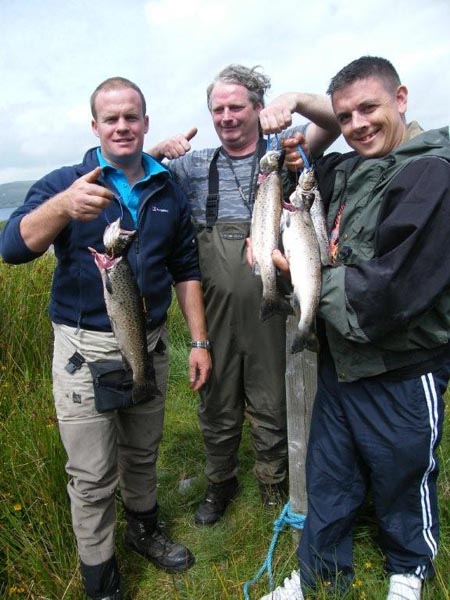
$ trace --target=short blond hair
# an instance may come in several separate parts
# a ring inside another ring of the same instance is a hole
[[[145,98],[141,90],[134,82],[122,77],[116,76],[117,77],[112,77],[105,80],[97,86],[90,98],[90,107],[93,118],[96,119],[97,115],[95,104],[97,96],[100,91],[107,91],[121,89],[133,89],[139,94],[141,101],[143,113],[144,117],[146,114],[146,103]]]

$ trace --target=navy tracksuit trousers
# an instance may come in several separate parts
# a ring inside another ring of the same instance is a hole
[[[352,530],[358,512],[370,487],[380,532],[380,542],[387,559],[387,570],[391,573],[413,573],[422,578],[433,575],[432,561],[436,554],[439,532],[436,479],[438,474],[436,451],[441,438],[444,412],[444,395],[448,382],[450,365],[435,372],[401,381],[387,381],[382,378],[366,379],[351,383],[339,383],[331,358],[319,367],[318,389],[313,412],[306,467],[308,499],[308,513],[297,553],[300,565],[302,585],[313,588],[317,579],[335,582],[338,578],[345,588],[353,577]]]

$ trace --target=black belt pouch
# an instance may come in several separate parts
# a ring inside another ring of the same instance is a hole
[[[132,391],[133,385],[132,370],[124,368],[123,361],[110,360],[112,361],[97,361],[88,364],[93,380],[95,402],[95,406],[98,412],[105,412],[129,407],[133,405]]]

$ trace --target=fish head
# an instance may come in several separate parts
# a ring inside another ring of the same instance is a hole
[[[296,208],[305,208],[310,210],[315,198],[317,183],[315,172],[313,168],[306,168],[301,172],[295,191],[291,194],[290,201]]]
[[[126,230],[121,228],[120,219],[119,217],[118,219],[110,224],[108,224],[104,231],[103,240],[106,251],[109,256],[121,256],[128,247],[137,231],[135,230]]]
[[[302,199],[304,207],[309,211],[315,199],[315,194],[311,192],[305,192],[307,193],[302,193]]]
[[[110,270],[115,266],[122,260],[122,256],[112,257],[105,253],[101,253],[97,251],[91,247],[88,247],[89,252],[90,251],[94,258],[95,263],[101,273]]]
[[[266,174],[275,171],[280,170],[283,164],[286,152],[284,148],[279,150],[269,150],[260,160],[260,173]]]
[[[292,211],[309,211],[314,201],[315,197],[314,193],[306,193],[297,186],[290,196],[289,201],[290,207],[286,206],[284,207]]]
[[[304,191],[309,191],[313,189],[317,186],[317,181],[314,169],[312,168],[303,169],[303,170],[299,178],[298,185]]]

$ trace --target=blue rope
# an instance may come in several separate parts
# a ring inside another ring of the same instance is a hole
[[[290,509],[290,501],[284,507],[280,516],[274,523],[274,532],[265,561],[264,562],[257,573],[254,578],[246,582],[243,587],[244,599],[246,600],[250,600],[248,592],[249,587],[254,585],[262,576],[267,569],[269,581],[270,589],[272,592],[274,588],[274,583],[272,569],[272,559],[275,547],[277,543],[280,533],[284,530],[287,525],[299,530],[303,529],[304,522],[306,517],[293,512]]]
[[[299,153],[303,160],[304,164],[304,168],[309,169],[311,165],[303,149],[300,144],[298,144],[297,149]]]
[[[267,139],[266,146],[266,150],[268,151],[272,149],[271,138],[270,134],[268,134]],[[278,151],[280,147],[280,143],[279,138],[277,133],[274,134],[275,138],[275,146]]]

